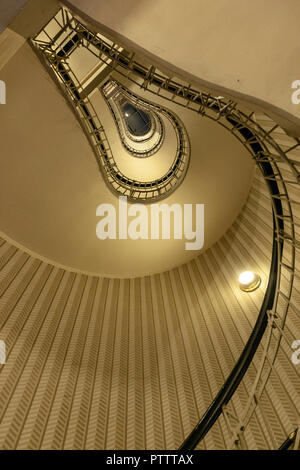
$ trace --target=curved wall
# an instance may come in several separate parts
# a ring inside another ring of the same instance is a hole
[[[0,338],[7,343],[7,364],[0,366],[0,447],[11,449],[83,449],[176,449],[207,408],[231,370],[251,332],[261,304],[268,274],[272,235],[272,221],[269,198],[265,190],[265,185],[257,173],[247,202],[241,214],[223,238],[201,256],[187,264],[165,273],[136,279],[108,279],[82,275],[60,269],[33,258],[3,240],[0,247]],[[276,374],[271,376],[263,402],[263,413],[258,411],[247,430],[246,436],[248,447],[265,449],[280,445],[290,431],[295,428],[295,413],[287,397],[292,397],[295,407],[300,408],[300,386],[295,365],[290,361],[291,350],[283,346],[276,364]],[[201,449],[224,449],[228,442],[228,433],[222,417],[200,445]],[[246,267],[262,274],[262,287],[248,295],[238,289],[237,274]],[[233,400],[237,411],[248,397],[247,376]],[[300,321],[290,313],[288,319],[287,332],[291,328],[300,338]],[[257,356],[249,369],[249,377],[254,377],[257,361]],[[268,429],[272,429],[275,441],[271,440]]]

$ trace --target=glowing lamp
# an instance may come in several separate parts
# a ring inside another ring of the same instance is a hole
[[[261,282],[261,279],[259,275],[250,271],[245,271],[239,275],[239,281],[240,289],[246,292],[250,292],[253,291],[258,288]]]

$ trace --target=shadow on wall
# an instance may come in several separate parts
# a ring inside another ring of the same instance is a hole
[[[61,7],[57,0],[1,0],[1,4],[4,2],[8,4],[23,3],[23,9],[16,10],[15,13],[10,20],[9,28],[24,38],[28,39],[38,33],[42,26],[48,22],[57,12]],[[2,5],[0,8],[0,18],[2,18]],[[0,34],[1,32],[1,22],[0,24]]]
[[[4,31],[7,26],[12,22],[15,17],[24,6],[27,1],[28,0],[1,0],[0,9],[0,34]]]
[[[149,2],[146,0],[114,0],[114,8],[107,8],[107,3],[103,2],[103,10],[105,10],[105,20],[110,19],[108,16],[115,17],[115,12],[118,11],[118,21],[119,29],[122,29],[123,23],[127,24],[131,17],[134,19],[138,16],[139,11],[145,11],[149,6]],[[113,31],[102,23],[93,19],[92,14],[93,13],[92,9],[86,8],[87,14],[81,10],[84,10],[76,6],[81,2],[70,2],[67,0],[63,0],[62,2],[66,8],[70,8],[74,16],[77,16],[83,20],[86,24],[105,34],[107,38],[113,41],[120,40],[121,44],[124,44],[124,38],[126,43],[128,41],[121,35],[120,35],[115,31]],[[99,8],[98,13],[101,18],[101,5],[99,1]],[[87,6],[87,2],[85,2],[83,7]],[[102,28],[99,30],[99,26]]]

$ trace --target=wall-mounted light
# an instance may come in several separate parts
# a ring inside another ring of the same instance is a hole
[[[239,281],[240,289],[246,292],[250,292],[253,291],[258,288],[261,282],[261,279],[259,275],[250,271],[246,271],[242,273],[241,273],[239,277]]]

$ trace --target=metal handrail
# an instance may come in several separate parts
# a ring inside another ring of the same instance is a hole
[[[163,122],[155,110],[154,106],[142,99],[137,97],[127,90],[119,83],[114,80],[108,80],[101,88],[101,92],[111,112],[120,136],[120,139],[125,149],[135,156],[141,158],[146,158],[156,153],[161,147],[164,141],[165,131]],[[118,118],[116,113],[109,99],[106,98],[105,87],[112,82],[121,89],[125,96],[129,96],[134,103],[149,113],[152,122],[151,131],[151,135],[145,139],[138,139],[131,135],[127,128],[126,124],[123,122],[122,113],[118,104],[119,103],[114,103],[118,110],[119,116],[122,118]],[[158,136],[157,141],[154,141],[149,148],[139,150],[136,146],[129,145],[126,139],[133,141],[137,144],[148,142],[154,137],[155,131]]]
[[[164,107],[152,104],[154,109],[170,121],[175,132],[177,142],[177,146],[173,162],[164,175],[152,181],[136,181],[123,174],[115,161],[103,127],[93,106],[88,97],[81,99],[80,94],[81,84],[65,59],[75,43],[74,37],[69,41],[71,45],[64,43],[64,47],[53,50],[32,40],[31,44],[38,53],[43,62],[49,65],[48,71],[53,77],[57,77],[64,86],[60,89],[64,92],[76,115],[80,117],[81,123],[94,151],[100,171],[109,189],[116,194],[127,196],[128,200],[133,202],[137,200],[147,203],[160,200],[170,195],[182,182],[188,169],[190,153],[190,144],[188,135],[182,122],[174,112]],[[76,37],[77,45],[80,38]]]
[[[295,258],[300,249],[300,245],[296,237],[293,207],[300,204],[299,200],[289,196],[289,188],[299,188],[300,174],[300,158],[290,157],[300,146],[300,139],[294,138],[284,150],[275,139],[279,126],[273,123],[271,129],[266,129],[256,121],[254,112],[247,114],[240,110],[235,102],[214,97],[211,93],[202,92],[180,79],[180,83],[164,74],[153,65],[147,66],[138,60],[135,54],[128,53],[115,44],[111,44],[95,32],[91,31],[78,20],[67,14],[68,22],[76,33],[84,45],[115,73],[126,78],[154,95],[157,95],[210,119],[221,125],[237,138],[248,151],[261,171],[269,190],[272,203],[274,226],[274,234],[272,258],[269,282],[262,307],[253,331],[237,364],[217,396],[199,424],[201,433],[189,443],[194,447],[222,413],[231,435],[231,446],[242,444],[244,431],[259,404],[274,365],[282,339],[286,339],[285,334],[285,327],[287,315],[290,308],[300,316],[299,310],[291,301],[295,268]],[[245,374],[249,365],[255,358],[254,353],[263,342],[264,346],[247,404],[239,415],[230,414],[230,418],[235,420],[235,424],[231,426],[227,409],[227,405]],[[46,48],[45,44],[39,44],[40,49]],[[99,50],[99,55],[96,54],[95,49]]]
[[[213,401],[199,422],[178,449],[184,451],[193,450],[204,437],[222,413],[224,408],[228,403],[242,380],[255,354],[268,325],[268,311],[272,309],[274,301],[277,281],[277,274],[280,257],[276,240],[276,231],[274,228],[273,237],[272,260],[269,275],[268,284],[260,311],[254,327],[248,340],[238,360],[229,376]],[[244,431],[244,427],[240,425],[240,431]]]
[[[281,445],[278,449],[279,450],[290,450],[291,447],[295,442],[298,430],[298,428],[295,429],[295,430],[290,433],[286,439]],[[297,450],[296,448],[295,450]]]

